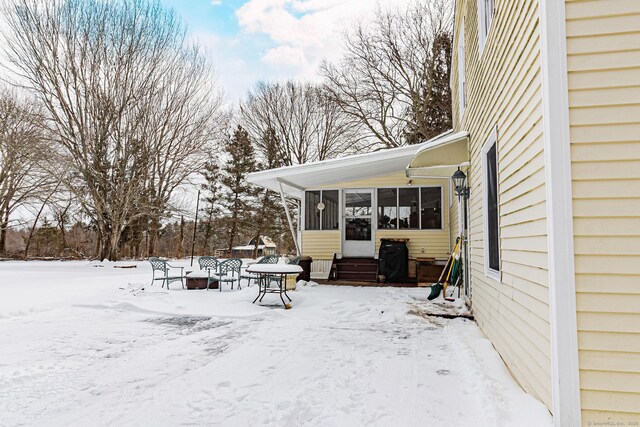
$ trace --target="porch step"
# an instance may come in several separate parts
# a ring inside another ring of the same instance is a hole
[[[378,260],[371,258],[356,257],[350,258],[343,258],[334,260],[332,268],[335,280],[348,280],[372,282],[377,282],[378,278]]]

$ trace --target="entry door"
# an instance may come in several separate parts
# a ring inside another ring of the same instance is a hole
[[[343,243],[342,252],[345,257],[373,257],[375,252],[373,236],[373,190],[359,190],[345,190],[343,200],[344,207],[343,222]]]

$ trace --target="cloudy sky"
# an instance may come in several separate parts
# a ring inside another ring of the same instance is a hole
[[[369,16],[379,7],[383,9],[402,7],[412,0],[161,0],[165,5],[175,10],[184,20],[189,28],[191,37],[197,39],[211,55],[220,81],[231,101],[236,101],[259,80],[271,81],[290,78],[317,80],[319,64],[324,59],[335,60],[340,57],[344,31],[356,22]]]

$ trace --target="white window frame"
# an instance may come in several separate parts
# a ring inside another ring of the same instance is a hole
[[[395,229],[384,228],[380,228],[377,219],[377,215],[379,207],[377,198],[379,189],[396,189],[396,215],[399,216],[399,197],[400,189],[409,189],[418,188],[418,211],[420,211],[422,204],[422,195],[421,188],[440,188],[441,200],[441,221],[440,228],[428,229],[422,229],[422,215],[418,215],[418,228],[399,228],[399,224],[397,220],[395,230],[421,231],[428,232],[440,232],[445,230],[445,219],[444,217],[446,202],[445,203],[444,185],[421,185],[419,186],[382,186],[374,188],[375,198],[375,204],[376,216],[375,229],[383,231],[393,230]]]
[[[341,213],[342,209],[340,208],[342,201],[342,189],[336,188],[315,188],[313,189],[304,189],[303,199],[301,203],[301,221],[302,231],[309,231],[313,232],[320,231],[337,231],[343,228],[339,225],[338,230],[332,230],[334,229],[326,230],[323,227],[323,221],[324,211],[321,211],[320,214],[319,224],[320,228],[316,230],[310,230],[306,228],[306,215],[307,199],[306,192],[320,191],[320,200],[323,201],[323,191],[338,191],[339,199],[338,197],[339,209],[339,219],[341,222],[342,218]]]
[[[467,90],[466,73],[466,60],[465,29],[465,23],[463,19],[460,33],[458,36],[458,48],[457,52],[458,56],[458,89],[459,103],[460,121],[462,121],[465,113],[467,103],[466,88]]]
[[[478,26],[479,46],[480,56],[482,56],[484,49],[493,21],[495,13],[495,0],[477,0],[478,22]],[[486,2],[490,2],[491,11],[488,11],[486,7]]]
[[[483,201],[482,206],[484,219],[483,223],[484,233],[483,239],[484,253],[484,268],[486,276],[495,280],[501,281],[501,267],[502,261],[500,239],[500,210],[499,201],[500,197],[499,188],[499,160],[497,134],[497,126],[492,132],[490,136],[483,146],[481,155],[482,157],[482,173],[483,195]],[[487,165],[487,152],[495,145],[496,149],[496,182],[498,186],[497,190],[498,204],[497,208],[498,212],[498,236],[499,270],[492,269],[489,265],[489,249],[488,236],[489,232],[488,215],[488,190],[487,174],[488,170]]]

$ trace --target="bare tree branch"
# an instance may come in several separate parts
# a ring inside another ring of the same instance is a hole
[[[372,22],[359,24],[355,29],[346,35],[346,53],[338,64],[323,63],[321,70],[327,80],[327,90],[332,100],[338,104],[343,111],[361,123],[368,137],[373,137],[381,147],[392,147],[426,140],[449,129],[451,125],[450,91],[448,87],[451,52],[452,22],[452,9],[448,0],[427,0],[413,3],[405,12],[383,12],[379,10]]]

